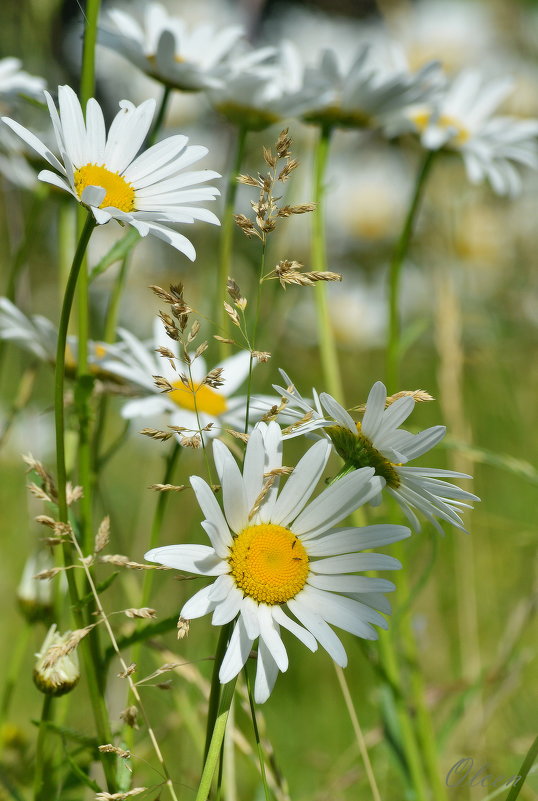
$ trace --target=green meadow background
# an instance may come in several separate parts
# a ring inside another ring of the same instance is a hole
[[[400,657],[409,677],[417,670],[423,680],[436,731],[442,780],[456,761],[467,756],[496,776],[514,776],[536,734],[537,686],[536,642],[538,483],[538,370],[537,175],[527,173],[520,199],[497,198],[487,186],[470,187],[458,157],[445,158],[435,166],[404,275],[404,347],[401,389],[428,389],[436,401],[418,406],[409,422],[413,431],[442,422],[449,428],[446,442],[421,463],[473,473],[473,491],[483,500],[466,518],[471,535],[447,528],[443,538],[427,525],[403,544],[404,564],[412,590],[410,613],[417,644],[417,664],[409,666],[402,647]],[[31,799],[30,773],[42,698],[32,681],[33,656],[44,639],[45,626],[27,627],[17,607],[16,589],[25,561],[44,532],[32,519],[44,510],[26,491],[27,476],[20,454],[30,452],[53,470],[53,369],[12,344],[4,348],[0,377],[0,576],[1,686],[13,688],[7,718],[2,713],[0,798]],[[330,286],[348,408],[364,402],[372,382],[383,377],[384,278],[420,154],[407,142],[392,144],[351,131],[336,135],[327,181],[329,269],[343,273],[343,286]],[[293,801],[364,801],[371,795],[330,658],[321,649],[313,655],[288,636],[290,669],[278,679],[272,698],[260,709],[264,730]],[[204,734],[203,680],[209,682],[217,633],[203,618],[192,623],[189,636],[178,642],[174,628],[145,644],[137,677],[148,674],[165,661],[192,662],[197,672],[166,673],[171,688],[144,687],[143,699],[182,799],[193,799],[200,772]],[[20,259],[15,298],[24,313],[40,313],[57,323],[65,266],[58,263],[59,240],[75,226],[71,200],[52,191],[25,191],[0,178],[0,293],[5,295],[12,259]],[[218,230],[202,225],[191,228],[198,255],[195,265],[157,241],[140,243],[132,260],[120,312],[121,324],[143,337],[149,336],[158,304],[147,285],[184,282],[187,301],[199,311],[204,339],[213,335]],[[143,438],[136,424],[100,478],[96,520],[110,513],[112,538],[109,550],[142,562],[157,498],[149,485],[161,481],[169,446]],[[76,81],[76,42],[81,30],[75,2],[5,2],[0,13],[0,56],[18,55],[29,72],[46,76],[49,86]],[[269,393],[283,366],[306,396],[312,386],[322,391],[311,289],[270,285],[263,297],[259,348],[272,352],[270,361],[255,368],[254,390]],[[397,755],[383,725],[391,715],[374,645],[341,634],[350,658],[346,674],[384,801],[411,800]],[[524,116],[537,116],[538,14],[535,3],[497,2],[472,3],[486,8],[505,51],[519,56],[505,65],[528,90],[515,97]],[[207,105],[174,105],[165,133],[181,131],[211,148],[203,164],[226,173],[233,133]],[[241,733],[235,754],[237,793],[228,781],[228,800],[262,799],[249,715],[237,701],[234,719]],[[187,491],[170,496],[160,543],[204,542],[200,511]],[[287,257],[310,264],[308,218],[286,220],[269,245],[268,264]],[[294,119],[288,125],[301,166],[288,186],[293,202],[311,200],[313,133]],[[179,583],[172,572],[155,574],[152,602],[160,621],[175,615],[202,580]],[[83,682],[57,706],[59,723],[93,738],[92,720]],[[253,298],[258,249],[237,231],[233,275],[248,298]],[[107,612],[139,604],[142,573],[126,570],[102,597]],[[143,727],[135,734],[134,785],[159,783],[149,742]],[[92,284],[92,335],[102,337],[104,313],[117,265]],[[107,697],[115,727],[128,690],[115,659],[111,661]],[[128,79],[100,73],[96,90],[110,117]],[[113,223],[96,233],[88,259],[93,266],[123,232]],[[176,484],[205,471],[201,452],[184,451],[175,474]],[[248,139],[248,167],[261,170],[261,144],[271,145],[282,125]],[[344,2],[339,10],[355,24],[380,7]],[[467,785],[448,789],[449,799],[484,799],[489,790]],[[120,399],[112,400],[106,435],[110,443],[121,430]],[[397,13],[418,13],[412,3],[379,3],[389,23]],[[21,116],[43,130],[49,127],[46,113],[25,105]],[[531,774],[519,796],[526,801],[538,799],[538,776]],[[261,30],[284,12],[280,3],[266,5]],[[306,442],[294,440],[286,445],[286,465],[303,452]],[[134,623],[121,616],[111,618],[120,635],[133,631]],[[65,787],[61,799],[91,798],[91,791]],[[365,188],[362,171],[373,164],[384,166]],[[392,595],[396,614],[391,626],[398,642],[398,610],[407,599]],[[390,511],[384,506],[368,513],[371,520],[384,520]],[[239,188],[239,205],[248,208],[249,188]],[[208,352],[208,363],[219,361],[215,342]],[[178,1],[169,8],[188,14],[187,4]],[[102,565],[98,576],[105,579],[115,568]],[[333,476],[338,467],[336,458],[326,473]],[[346,175],[352,163],[357,182]],[[447,16],[456,4],[445,2]]]

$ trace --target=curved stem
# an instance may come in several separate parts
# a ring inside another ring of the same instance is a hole
[[[151,147],[155,143],[160,130],[163,124],[171,97],[172,90],[170,86],[165,86],[162,95],[158,111],[147,139],[147,147]]]
[[[250,710],[259,762],[260,774],[264,790],[265,801],[271,801],[271,794],[268,787],[266,775],[264,755],[257,721],[254,701],[250,679],[246,665],[243,670],[246,682]]]
[[[249,372],[247,382],[247,393],[245,419],[245,434],[248,430],[248,426],[250,407],[253,364],[253,352],[256,347],[256,342],[259,323],[261,303],[261,290],[265,267],[266,242],[264,241],[262,247],[262,251],[260,263],[259,277],[258,281],[256,299],[254,324],[252,334],[249,345],[250,349]]]
[[[213,776],[220,757],[221,748],[224,738],[228,716],[235,688],[237,676],[233,680],[224,685],[222,690],[219,711],[213,726],[212,733],[202,775],[198,789],[195,801],[207,801],[210,792]]]
[[[47,773],[46,769],[48,760],[45,751],[47,740],[47,730],[46,723],[52,720],[52,706],[53,698],[49,695],[44,696],[42,710],[38,734],[36,749],[34,777],[34,801],[45,801],[49,794],[49,790],[47,787]]]
[[[204,750],[204,762],[205,764],[210,747],[220,702],[221,685],[218,674],[225,654],[232,628],[232,623],[222,626],[220,633],[216,651],[211,683],[206,731],[206,738]]]
[[[400,345],[399,341],[400,331],[400,322],[399,305],[401,270],[414,231],[416,219],[427,178],[430,172],[436,151],[427,151],[417,176],[411,201],[400,236],[394,250],[390,265],[389,278],[388,325],[388,336],[386,360],[386,382],[389,393],[398,391],[399,376]]]
[[[325,389],[338,400],[342,402],[344,398],[343,385],[339,365],[335,338],[330,318],[327,295],[327,285],[323,282],[317,282],[314,288],[318,329],[319,349]],[[314,177],[314,200],[316,204],[316,209],[313,215],[312,232],[312,259],[313,269],[319,271],[327,271],[324,204],[324,182],[330,146],[330,140],[332,131],[331,127],[323,126],[320,132],[315,154]]]
[[[225,204],[223,212],[221,235],[220,240],[217,297],[217,330],[222,336],[227,337],[229,333],[229,321],[223,305],[227,298],[227,281],[230,274],[232,254],[234,226],[234,211],[238,185],[237,181],[244,155],[247,130],[241,127],[237,133],[233,166],[228,176],[228,181],[225,193]],[[221,358],[226,356],[226,343],[219,343]]]

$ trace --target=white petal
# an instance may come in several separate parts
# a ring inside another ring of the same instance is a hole
[[[279,670],[270,650],[265,644],[263,640],[259,640],[257,667],[254,694],[255,701],[260,704],[265,702],[269,698],[277,678]]]
[[[241,613],[247,634],[252,640],[256,639],[260,633],[260,629],[258,615],[258,605],[251,597],[245,596],[241,606]]]
[[[248,377],[250,362],[250,353],[247,351],[241,351],[219,363],[217,366],[223,369],[223,376],[224,384],[221,390],[222,394],[228,397],[234,393]]]
[[[278,626],[273,619],[271,612],[271,607],[261,603],[258,607],[258,617],[260,633],[260,638],[266,645],[279,668],[283,673],[287,670],[289,662],[286,650],[279,633]]]
[[[310,538],[318,535],[336,524],[378,492],[383,485],[374,474],[374,468],[361,468],[338,480],[312,501],[293,523],[293,532],[303,538]]]
[[[89,162],[89,155],[86,140],[86,131],[83,114],[78,97],[71,87],[66,85],[58,87],[58,96],[62,131],[67,153],[72,163],[77,167],[81,167]]]
[[[382,422],[386,399],[386,389],[383,383],[379,381],[373,385],[368,397],[366,407],[361,426],[361,430],[364,435],[373,440],[377,433]]]
[[[244,484],[246,496],[246,503],[250,513],[262,489],[263,483],[265,453],[264,449],[262,433],[259,429],[255,429],[252,433],[247,444],[243,467]]]
[[[308,648],[313,652],[317,650],[317,642],[314,636],[307,630],[288,617],[284,612],[281,606],[275,604],[271,610],[273,618],[278,624],[287,629],[292,633]]]
[[[107,168],[120,174],[127,168],[138,152],[149,130],[155,109],[155,99],[148,99],[139,106],[135,107],[127,101],[120,101],[120,109],[110,126],[105,151],[105,161]]]
[[[106,190],[103,187],[91,185],[87,185],[84,189],[80,198],[80,201],[87,206],[99,207],[103,201],[106,194]]]
[[[223,513],[217,501],[213,492],[207,483],[201,478],[197,476],[191,476],[190,482],[202,511],[206,518],[215,528],[221,543],[221,547],[227,550],[232,543],[232,538]],[[224,557],[224,553],[220,554],[216,548],[218,554]]]
[[[126,180],[137,187],[139,182],[148,175],[168,164],[183,150],[188,141],[188,137],[181,135],[173,135],[147,149],[131,163],[123,173]]]
[[[87,145],[88,151],[87,156],[90,163],[99,165],[104,163],[104,156],[106,140],[106,133],[105,124],[102,111],[100,105],[94,98],[90,98],[87,103],[86,112]]]
[[[395,570],[401,568],[401,563],[393,557],[381,554],[365,553],[359,554],[346,554],[313,561],[310,562],[310,567],[313,572],[320,574],[336,574],[349,573],[358,571],[381,570]],[[348,591],[361,591],[356,588]]]
[[[302,510],[314,491],[326,465],[332,449],[329,442],[322,440],[311,447],[301,459],[288,479],[275,504],[271,517],[273,523],[287,526]]]
[[[204,616],[214,609],[214,604],[209,596],[214,585],[210,584],[200,590],[187,601],[181,610],[180,616],[188,620],[190,620]]]
[[[226,624],[235,618],[240,610],[243,598],[243,594],[237,587],[233,586],[224,600],[219,603],[214,612],[212,620],[212,624],[216,626]]]
[[[48,183],[68,192],[78,201],[79,199],[75,192],[71,188],[66,180],[49,170],[41,170],[38,175],[37,178],[42,181]]]
[[[280,427],[274,420],[267,425],[258,424],[263,433],[265,449],[265,460],[264,471],[267,473],[282,466],[282,435]],[[278,477],[265,497],[258,513],[258,518],[264,522],[271,521],[271,517],[278,493],[279,483]]]
[[[305,546],[309,556],[329,556],[347,553],[384,546],[411,536],[410,530],[405,526],[386,524],[379,524],[357,528],[348,528],[332,530],[313,540],[308,541]]]
[[[320,400],[326,412],[338,423],[355,434],[357,433],[357,427],[353,419],[345,409],[330,395],[326,393],[320,393]]]
[[[169,408],[168,399],[164,397],[152,396],[133,400],[126,402],[121,410],[121,416],[125,419],[131,419],[137,417],[153,417],[163,413]]]
[[[202,575],[219,575],[228,571],[228,564],[219,558],[213,549],[207,546],[190,544],[179,544],[151,549],[143,557],[149,561],[159,563],[175,569]]]
[[[224,600],[235,585],[233,577],[229,574],[219,575],[211,587],[209,595],[209,600],[219,603]]]
[[[415,435],[409,444],[400,448],[408,460],[417,458],[433,448],[442,440],[446,433],[446,426],[434,426],[423,431]]]
[[[244,665],[251,651],[253,640],[247,635],[244,623],[240,616],[235,626],[225,655],[220,668],[219,675],[220,682],[224,684],[228,682],[238,674]]]
[[[329,654],[336,663],[342,667],[347,666],[347,656],[344,648],[339,638],[321,616],[310,608],[308,604],[308,599],[302,600],[303,593],[301,592],[297,597],[286,602],[290,610],[297,618],[312,634],[320,644]]]
[[[47,146],[43,143],[30,131],[25,128],[17,122],[7,117],[1,117],[2,121],[10,128],[34,150],[40,155],[52,166],[65,176],[66,172],[62,164]]]
[[[305,588],[304,593],[310,607],[324,618],[327,622],[364,639],[374,640],[378,638],[377,633],[370,624],[370,621],[386,629],[389,625],[382,615],[368,608],[349,598],[310,588]]]
[[[147,226],[150,233],[169,244],[176,249],[181,252],[193,262],[196,258],[196,252],[194,247],[190,241],[183,235],[176,231],[165,226],[154,223],[148,222]]]
[[[248,509],[245,486],[239,467],[227,447],[220,440],[215,440],[213,447],[214,461],[222,488],[224,511],[229,525],[234,532],[239,533],[248,523]]]

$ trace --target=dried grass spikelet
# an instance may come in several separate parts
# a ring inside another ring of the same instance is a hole
[[[122,711],[119,715],[120,719],[123,720],[125,724],[134,729],[137,730],[139,729],[138,720],[138,710],[135,705],[131,705]]]
[[[153,439],[164,442],[169,440],[173,435],[173,433],[151,428],[143,428],[139,433],[143,435],[147,436]]]
[[[234,305],[242,311],[245,311],[248,301],[242,294],[240,289],[238,285],[234,279],[228,276],[227,283],[227,289],[228,293],[234,302]]]
[[[272,272],[267,275],[266,278],[278,279],[282,287],[286,289],[286,285],[291,284],[303,286],[312,286],[319,282],[327,282],[342,281],[342,275],[328,271],[311,271],[303,272],[302,269],[304,265],[298,261],[282,260],[277,265]]]
[[[300,419],[296,421],[282,430],[282,435],[287,435],[293,433],[297,429],[307,423],[312,419],[314,411],[310,410]]]
[[[119,758],[127,759],[131,757],[131,752],[127,750],[122,749],[111,744],[98,745],[98,751],[106,753],[112,753],[116,754]]]
[[[96,554],[101,552],[108,544],[110,540],[110,518],[107,514],[100,523],[95,539],[94,546],[94,553]]]
[[[127,666],[126,670],[120,672],[120,673],[116,674],[118,678],[127,678],[133,674],[136,671],[137,667],[136,663],[132,663],[128,666]]]
[[[155,609],[147,607],[140,608],[130,608],[123,610],[125,615],[129,618],[144,619],[156,619],[157,613]]]
[[[271,357],[271,353],[262,351],[252,351],[252,357],[256,359],[258,362],[262,363],[266,363]]]
[[[49,472],[44,467],[41,462],[35,459],[31,453],[21,455],[28,468],[27,472],[33,471],[38,475],[41,480],[41,491],[46,496],[45,500],[52,500],[52,502],[57,502],[57,493],[54,480]],[[36,487],[37,485],[32,482],[31,486]]]
[[[202,380],[200,383],[202,385],[206,385],[214,389],[218,388],[224,384],[224,380],[222,377],[223,371],[223,367],[218,367],[212,369]]]
[[[200,448],[202,443],[201,436],[197,433],[189,437],[184,437],[186,436],[181,437],[181,446],[196,449]]]
[[[124,800],[145,792],[149,789],[145,787],[136,787],[124,792],[110,793],[105,791],[97,793],[95,797],[95,801],[124,801]]]
[[[229,433],[233,438],[238,439],[245,443],[247,443],[249,439],[250,435],[244,432],[240,432],[233,429],[225,429],[226,433]]]
[[[149,489],[160,492],[168,492],[170,491],[175,492],[179,492],[189,488],[188,485],[159,484],[154,484],[149,486]]]
[[[239,315],[236,309],[235,309],[225,300],[223,303],[226,313],[234,325],[241,328],[241,323]]]
[[[190,626],[190,621],[180,616],[177,622],[177,639],[179,640],[184,638],[188,635]]]
[[[412,397],[417,402],[427,402],[435,400],[431,394],[424,390],[419,389],[417,390],[406,390],[400,391],[386,398],[385,406],[388,407],[401,397]],[[350,411],[355,411],[364,412],[366,409],[366,403],[351,407]]]
[[[239,175],[237,179],[242,184],[257,188],[259,192],[259,197],[257,201],[251,201],[254,217],[251,219],[243,214],[235,215],[235,222],[248,238],[256,237],[265,243],[268,235],[276,229],[278,220],[296,214],[303,214],[314,210],[316,204],[308,203],[296,205],[280,205],[281,195],[276,192],[277,184],[285,183],[300,163],[291,156],[291,139],[288,133],[288,128],[280,133],[274,149],[263,147],[263,159],[270,171],[264,174],[258,173],[257,177],[246,174]]]
[[[249,513],[248,518],[249,523],[254,517],[257,513],[263,501],[267,494],[270,490],[274,483],[277,477],[275,474],[268,474],[264,481],[262,488],[259,494],[255,500],[253,505]]]

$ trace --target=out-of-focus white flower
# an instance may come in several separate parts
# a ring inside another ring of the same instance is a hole
[[[304,73],[303,89],[312,99],[302,115],[305,120],[322,125],[356,128],[376,127],[389,117],[414,104],[428,100],[438,89],[441,79],[438,62],[430,62],[415,73],[409,71],[402,51],[392,42],[378,43],[375,50],[370,44],[361,44],[348,68],[342,67],[337,53],[332,50],[324,50],[317,67],[308,67]]]
[[[245,52],[240,43],[244,33],[240,26],[234,25],[221,28],[211,24],[201,24],[190,30],[181,18],[170,16],[161,3],[151,2],[146,4],[143,27],[131,15],[119,9],[108,10],[108,18],[113,28],[100,29],[99,42],[121,54],[146,74],[166,85],[184,91],[197,91],[221,85],[223,72],[230,62],[234,61],[243,68],[248,68],[262,61],[273,51],[269,48]]]
[[[273,60],[245,70],[240,63],[230,63],[220,86],[208,90],[208,96],[213,106],[237,126],[251,130],[261,130],[285,118],[298,115],[309,105],[313,89],[309,86],[306,90],[303,85],[303,66],[297,50],[291,42],[285,40],[280,45]]]
[[[21,69],[22,63],[19,59],[11,57],[0,59],[0,104],[4,103],[6,100],[13,101],[17,96],[24,95],[34,98],[42,99],[43,91],[47,82],[41,77],[30,75]]]
[[[334,528],[341,520],[380,491],[383,480],[375,476],[372,468],[364,468],[337,481],[311,501],[330,454],[329,442],[317,442],[298,462],[280,494],[278,471],[282,464],[282,436],[277,423],[259,424],[248,439],[242,473],[228,448],[217,439],[213,446],[215,464],[222,488],[223,512],[207,482],[196,476],[190,482],[206,519],[201,523],[212,545],[181,544],[156,548],[144,554],[147,560],[199,575],[217,578],[190,598],[179,613],[182,618],[191,619],[213,613],[212,622],[217,627],[237,619],[219,673],[220,683],[227,683],[239,673],[248,658],[255,640],[259,641],[254,699],[261,704],[269,697],[279,672],[288,669],[288,655],[279,630],[286,628],[313,652],[319,643],[337,664],[345,668],[348,659],[342,643],[331,627],[335,626],[370,641],[379,637],[372,624],[388,628],[382,613],[390,613],[390,606],[382,594],[395,588],[389,580],[355,574],[367,570],[393,570],[402,567],[396,559],[382,554],[361,554],[362,550],[386,545],[409,536],[409,530],[403,526],[381,525],[358,528]],[[296,621],[284,611],[285,605]]]
[[[40,315],[27,316],[16,307],[8,298],[0,297],[0,340],[12,341],[41,360],[54,364],[56,359],[57,335],[57,329],[48,319]],[[102,378],[113,378],[112,374],[107,375],[103,367],[105,360],[120,357],[122,349],[120,343],[112,344],[91,340],[88,344],[88,366],[91,373]],[[78,341],[76,337],[69,336],[66,345],[65,362],[67,372],[76,370],[78,351]]]
[[[513,163],[538,168],[537,138],[538,134],[538,120],[525,120],[507,116],[493,116],[494,112],[512,90],[513,84],[510,79],[502,78],[487,81],[476,71],[467,69],[454,78],[436,102],[430,104],[418,105],[407,112],[406,119],[395,123],[394,127],[403,130],[413,130],[419,134],[423,146],[430,150],[448,149],[461,153],[469,179],[473,184],[487,179],[496,193],[514,195],[521,190],[521,178]]]
[[[168,227],[168,223],[190,223],[199,220],[219,225],[219,221],[213,213],[204,208],[190,205],[194,202],[212,200],[220,193],[215,187],[196,186],[220,175],[212,170],[183,172],[186,168],[207,154],[207,148],[199,146],[186,146],[189,138],[179,135],[167,138],[136,157],[148,133],[155,109],[155,100],[149,100],[136,107],[127,100],[120,101],[120,110],[112,122],[107,136],[101,107],[93,97],[88,101],[85,121],[79,99],[69,86],[59,86],[59,114],[49,93],[45,93],[59,149],[63,163],[31,132],[10,118],[2,117],[3,121],[58,171],[42,170],[37,178],[70,193],[77,201],[90,208],[98,225],[114,219],[132,225],[142,237],[150,233],[167,242],[193,260],[197,257],[192,243],[183,235]]]
[[[205,381],[208,371],[205,360],[200,355],[187,366],[179,356],[178,344],[167,336],[161,320],[156,319],[153,342],[142,342],[131,333],[120,329],[120,334],[124,348],[119,358],[104,359],[103,367],[108,373],[115,375],[134,385],[142,397],[127,401],[123,406],[121,414],[125,419],[152,417],[162,414],[168,414],[170,424],[186,429],[178,437],[179,441],[196,433],[204,437],[213,437],[222,433],[222,428],[228,426],[242,431],[245,421],[246,397],[234,394],[248,377],[250,362],[250,352],[241,351],[217,364],[212,370],[222,370],[222,386],[212,386]],[[154,376],[162,376],[175,388],[166,394],[155,383]],[[173,354],[173,360],[157,355],[156,350],[162,347]],[[180,375],[186,376],[188,386],[181,380]],[[200,431],[210,424],[211,428],[207,431]]]
[[[33,672],[34,682],[41,692],[47,695],[60,696],[70,692],[77,684],[80,678],[79,662],[76,647],[71,648],[70,643],[71,632],[60,635],[55,625],[51,625],[40,651],[36,656],[37,660]]]

